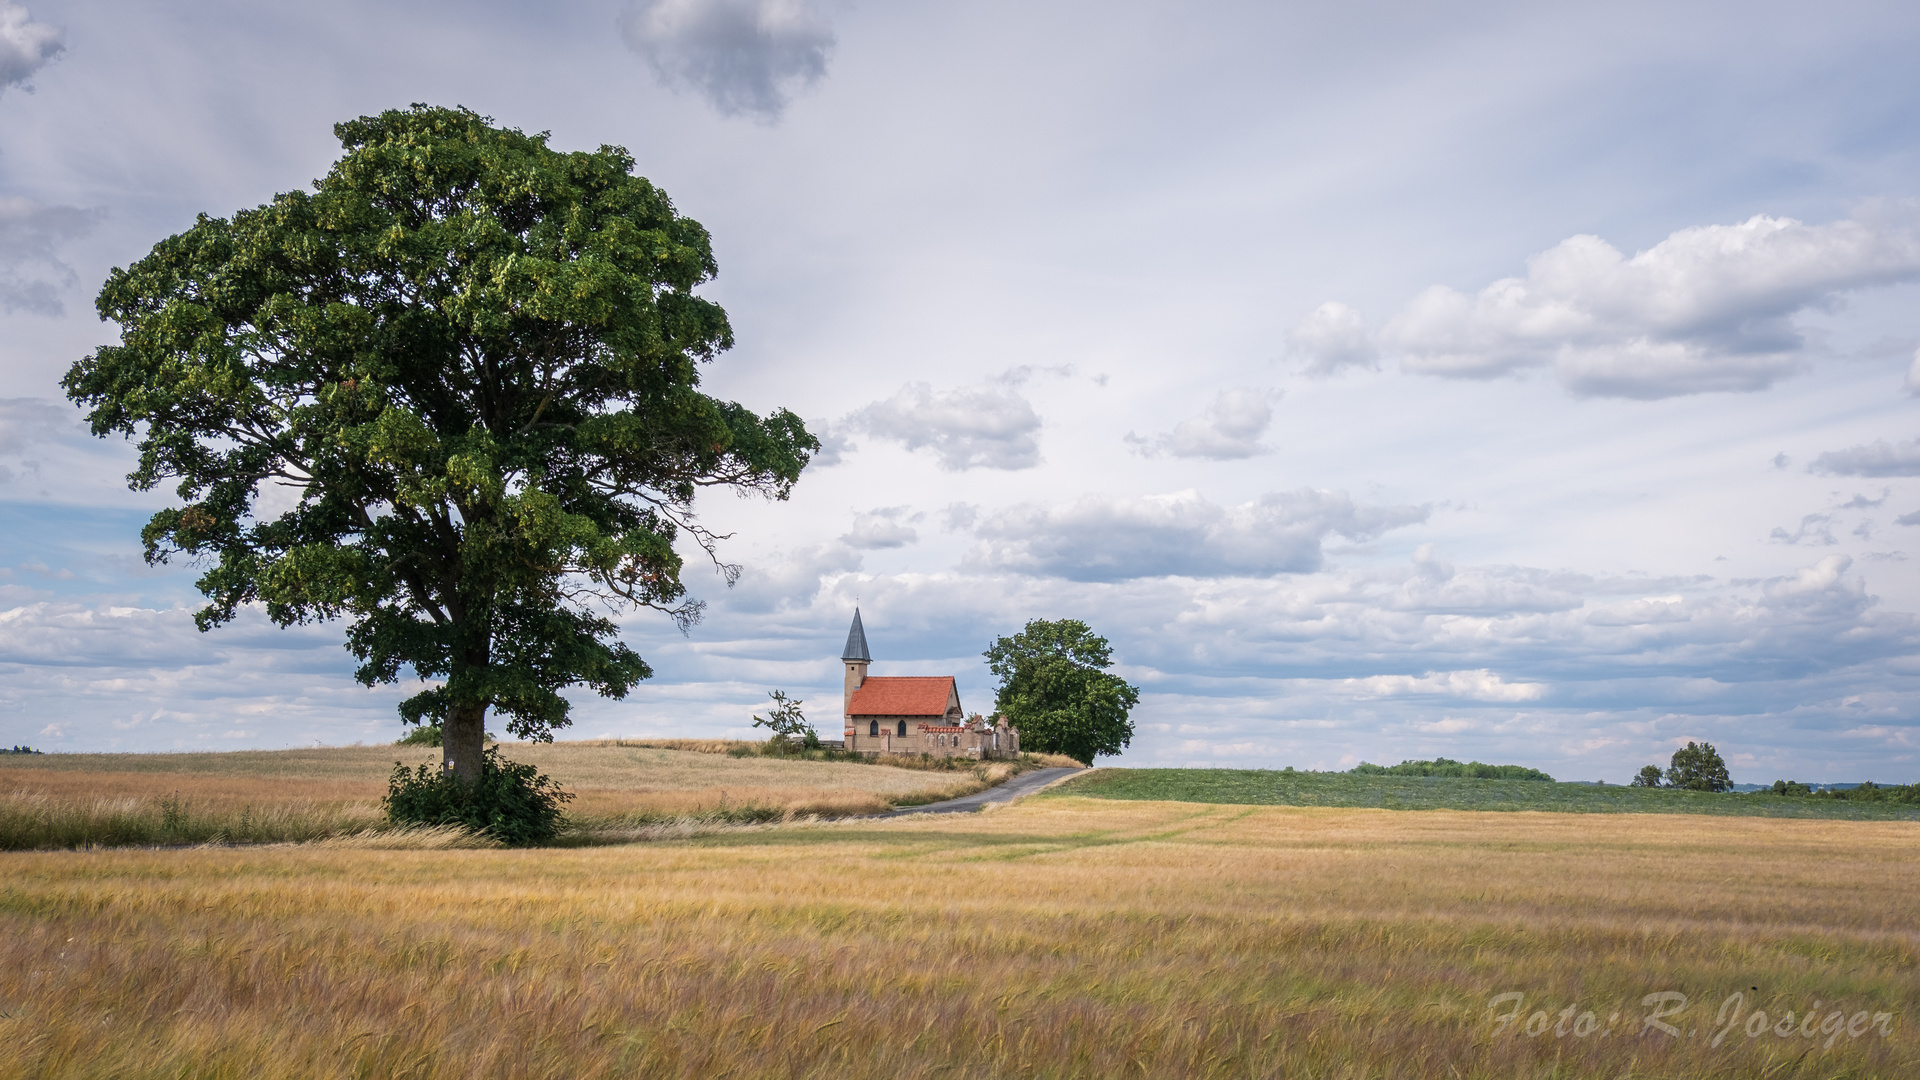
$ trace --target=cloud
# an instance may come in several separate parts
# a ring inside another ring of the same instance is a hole
[[[1769,535],[1770,541],[1787,544],[1814,543],[1830,547],[1838,542],[1832,532],[1832,516],[1824,514],[1810,514],[1803,517],[1796,532],[1789,533],[1782,527],[1773,528]]]
[[[1364,542],[1390,529],[1426,520],[1428,508],[1358,506],[1345,493],[1303,489],[1263,496],[1260,500],[1232,507],[1219,507],[1193,491],[1145,497],[1089,496],[1064,504],[1018,506],[996,513],[975,530],[982,542],[966,559],[968,566],[1084,581],[1111,581],[1160,576],[1210,577],[1288,574],[1316,571],[1324,564],[1323,542],[1333,535]]]
[[[27,80],[42,67],[65,50],[61,30],[46,24],[32,22],[29,12],[24,8],[11,3],[0,2],[0,94],[8,87],[17,86],[31,91]]]
[[[1546,696],[1549,687],[1542,683],[1509,683],[1490,670],[1482,668],[1468,671],[1429,672],[1421,676],[1386,675],[1344,680],[1358,694],[1375,697],[1403,696],[1410,695],[1451,697],[1477,701],[1513,703],[1538,700]]]
[[[0,310],[57,316],[65,310],[58,293],[78,280],[73,269],[55,255],[59,245],[92,232],[104,215],[104,211],[65,206],[53,206],[18,197],[0,197]],[[0,57],[4,57],[5,23],[0,21]]]
[[[1561,612],[1582,607],[1581,590],[1593,587],[1591,580],[1509,567],[1456,569],[1453,564],[1435,553],[1432,544],[1420,544],[1411,558],[1413,573],[1397,582],[1393,589],[1373,595],[1371,601],[1385,610],[1415,613],[1441,613],[1478,615]]]
[[[79,413],[69,406],[48,399],[18,398],[0,400],[0,456],[17,459],[12,466],[0,461],[0,486],[28,476],[39,476],[43,462],[38,454],[34,459],[18,459],[20,455],[37,447],[47,449],[60,435],[76,429]]]
[[[0,399],[0,454],[13,455],[39,444],[50,442],[62,433],[76,426],[80,413],[64,403],[42,398]]]
[[[944,529],[949,532],[970,530],[979,519],[979,507],[973,504],[962,502],[956,502],[950,504],[941,511],[941,522]]]
[[[640,0],[618,20],[625,43],[648,61],[663,85],[696,91],[724,116],[750,115],[768,124],[779,119],[793,94],[823,79],[835,38],[827,20],[800,0]]]
[[[1907,371],[1903,381],[1904,389],[1911,395],[1920,396],[1920,349],[1917,349]]]
[[[1878,478],[1920,476],[1920,438],[1896,444],[1890,444],[1883,440],[1820,454],[1809,467],[1810,472],[1823,474]]]
[[[257,716],[271,718],[275,728],[261,738],[303,743],[323,734],[336,743],[371,736],[391,738],[400,726],[393,706],[412,690],[409,684],[368,689],[353,682],[351,658],[342,647],[340,625],[277,628],[257,608],[243,608],[238,621],[209,635],[197,632],[188,608],[151,609],[95,598],[86,603],[41,602],[0,610],[0,663],[8,672],[0,697],[15,716],[30,701],[30,714],[49,722],[41,735],[92,750],[114,748],[167,749],[198,745]]]
[[[809,459],[809,468],[814,469],[828,468],[841,464],[847,454],[857,450],[859,446],[850,439],[845,425],[836,425],[826,420],[807,420],[807,429],[820,440],[820,449]]]
[[[1360,312],[1336,301],[1325,302],[1286,334],[1289,355],[1305,361],[1304,374],[1326,378],[1348,368],[1377,370],[1379,355],[1378,347]]]
[[[890,507],[856,515],[853,526],[848,533],[840,537],[840,541],[853,548],[867,550],[900,547],[916,542],[918,538],[917,531],[906,521],[899,520],[905,515],[907,507]],[[908,521],[917,520],[921,515],[908,516]]]
[[[1201,415],[1188,418],[1177,424],[1172,432],[1148,438],[1130,433],[1123,438],[1145,456],[1170,455],[1175,457],[1220,460],[1238,460],[1267,453],[1270,449],[1258,442],[1272,421],[1271,399],[1279,395],[1273,391],[1243,388],[1222,391]]]
[[[1379,337],[1398,351],[1408,372],[1454,378],[1491,378],[1548,365],[1575,395],[1651,399],[1703,392],[1760,390],[1804,367],[1806,343],[1791,319],[1803,311],[1827,308],[1851,290],[1920,278],[1920,202],[1870,205],[1854,218],[1819,226],[1762,214],[1739,224],[1686,228],[1630,258],[1597,236],[1577,235],[1529,259],[1526,277],[1500,279],[1471,296],[1442,285],[1427,289],[1389,320]],[[1353,330],[1354,321],[1336,313],[1327,322]]]
[[[821,592],[824,581],[857,572],[863,559],[860,553],[844,543],[831,542],[779,552],[766,557],[744,560],[741,576],[731,589],[713,590],[715,603],[735,611],[754,613],[771,613],[807,608]],[[650,613],[641,612],[638,618],[647,619]]]
[[[1037,435],[1043,423],[1031,404],[1015,390],[1002,382],[936,392],[927,382],[909,383],[888,399],[867,406],[848,417],[848,423],[876,437],[901,442],[908,450],[932,449],[941,468],[956,471],[979,467],[1007,470],[1029,469],[1041,463]]]

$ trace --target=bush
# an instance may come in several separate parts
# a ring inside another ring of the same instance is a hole
[[[413,773],[397,761],[383,804],[392,823],[408,825],[435,825],[458,824],[487,834],[508,845],[521,846],[551,842],[557,834],[563,819],[561,804],[574,798],[554,781],[538,773],[533,765],[515,763],[501,758],[496,746],[485,750],[478,779],[469,787],[461,784],[454,774],[422,764]]]
[[[1643,767],[1631,781],[1629,786],[1649,788],[1657,788],[1662,786],[1664,774],[1658,765],[1649,764]]]

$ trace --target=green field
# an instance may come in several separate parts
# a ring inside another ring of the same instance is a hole
[[[1274,770],[1102,768],[1051,790],[1045,797],[1076,796],[1109,799],[1248,805],[1272,805],[1415,810],[1546,811],[1569,813],[1655,813],[1861,820],[1920,820],[1920,806],[1818,799],[1538,781],[1388,776]]]

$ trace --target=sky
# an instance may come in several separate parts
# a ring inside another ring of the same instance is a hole
[[[686,634],[652,611],[626,618],[622,632],[657,674],[621,702],[577,694],[571,736],[742,737],[772,688],[798,696],[827,736],[837,731],[841,644],[857,603],[880,674],[954,674],[969,711],[990,711],[995,686],[980,653],[1032,619],[1079,618],[1112,642],[1117,671],[1142,691],[1123,765],[1326,768],[1436,756],[1530,765],[1562,779],[1622,781],[1691,740],[1714,743],[1737,781],[1920,781],[1920,64],[1920,8],[1901,3],[857,3],[826,0],[633,0],[627,3],[0,3],[0,742],[69,751],[275,747],[393,740],[406,687],[356,685],[341,624],[279,629],[255,611],[208,635],[193,629],[195,567],[143,563],[138,530],[167,496],[128,491],[129,445],[90,437],[58,379],[118,331],[92,310],[101,281],[204,213],[221,217],[311,184],[340,154],[333,123],[415,102],[466,106],[570,150],[615,144],[712,235],[721,274],[701,291],[727,308],[738,343],[702,373],[708,393],[805,417],[826,446],[785,503],[710,492],[698,509],[745,572],[734,587],[691,560],[687,580],[708,614]]]

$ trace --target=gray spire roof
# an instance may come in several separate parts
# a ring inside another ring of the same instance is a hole
[[[842,660],[872,661],[870,655],[858,607],[856,608],[843,653]]]

